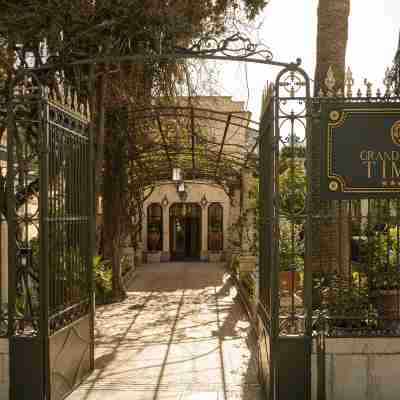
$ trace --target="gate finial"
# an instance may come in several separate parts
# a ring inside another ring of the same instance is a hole
[[[366,93],[366,97],[371,97],[372,95],[372,83],[368,82],[367,78],[364,79],[364,84],[366,87],[367,88]]]
[[[326,88],[327,86],[328,92],[328,96],[332,96],[332,95],[334,92],[334,87],[336,83],[336,79],[335,78],[333,68],[331,64],[328,69],[326,77],[324,81]]]
[[[345,76],[346,93],[346,97],[350,97],[349,98],[353,96],[352,89],[354,82],[353,75],[351,70],[348,66]]]
[[[385,95],[386,97],[390,97],[391,93],[392,79],[391,70],[388,66],[385,72],[385,77],[383,81],[384,84],[386,89],[385,91]]]

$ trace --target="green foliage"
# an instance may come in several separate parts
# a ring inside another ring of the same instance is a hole
[[[93,259],[93,268],[95,287],[96,298],[96,302],[101,303],[106,303],[111,301],[112,295],[112,271],[111,264],[109,260],[102,260],[100,256],[95,256]]]
[[[280,271],[286,271],[290,270],[295,271],[301,271],[304,267],[304,240],[299,240],[300,232],[302,229],[302,225],[293,223],[294,222],[284,219],[280,219],[280,240],[279,244],[280,264]]]
[[[232,256],[232,258],[230,264],[230,268],[234,275],[237,276],[239,273],[239,268],[240,264],[239,261],[238,256]]]
[[[379,289],[380,288],[400,288],[400,272],[399,247],[400,231],[398,226],[386,224],[384,232],[377,231],[371,228],[367,229],[364,236],[359,240],[360,250],[360,256],[359,260],[360,264],[360,274],[368,277],[369,285],[373,288]]]
[[[246,291],[249,299],[251,301],[255,301],[256,297],[256,286],[255,281],[251,273],[249,272],[240,272],[239,275],[239,279]]]

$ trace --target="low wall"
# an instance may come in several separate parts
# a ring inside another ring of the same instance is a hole
[[[398,400],[400,395],[400,338],[325,338],[325,386],[326,400]],[[314,342],[312,360],[312,399],[317,400],[317,365],[316,344]]]
[[[9,343],[8,339],[0,339],[0,400],[9,400],[9,378],[10,380],[9,373]]]

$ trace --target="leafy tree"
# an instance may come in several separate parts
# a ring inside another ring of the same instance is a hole
[[[240,19],[251,20],[263,9],[267,2],[262,0],[205,0],[201,1],[187,0],[160,1],[156,0],[18,0],[11,2],[2,0],[0,4],[0,39],[16,61],[8,65],[6,79],[10,80],[21,67],[38,67],[37,75],[41,82],[57,89],[56,78],[63,75],[65,81],[76,86],[83,97],[89,94],[88,80],[89,68],[87,64],[72,64],[83,60],[106,57],[107,61],[96,65],[96,94],[95,108],[92,112],[97,126],[97,147],[96,170],[98,193],[103,181],[104,226],[103,255],[113,261],[113,291],[116,299],[124,295],[120,279],[119,247],[129,229],[132,210],[139,215],[134,221],[140,226],[140,205],[143,200],[143,167],[131,160],[133,138],[127,136],[133,127],[120,110],[124,108],[151,105],[160,98],[171,97],[176,93],[176,84],[186,74],[185,63],[174,58],[158,58],[165,53],[204,54],[220,51],[226,51],[231,43],[237,44],[246,52],[252,45],[237,29]],[[147,62],[138,63],[124,62],[112,62],[115,57],[133,55],[151,57]],[[4,90],[0,92],[0,98],[7,99],[7,90],[4,84]],[[5,204],[5,191],[0,192],[1,204]],[[31,185],[30,190],[38,190],[38,185]],[[136,144],[136,151],[140,151],[140,144]]]

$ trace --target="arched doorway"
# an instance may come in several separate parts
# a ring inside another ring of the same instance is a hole
[[[200,260],[201,240],[201,208],[198,204],[192,203],[174,203],[170,209],[170,247],[171,259],[176,261],[183,260]]]

